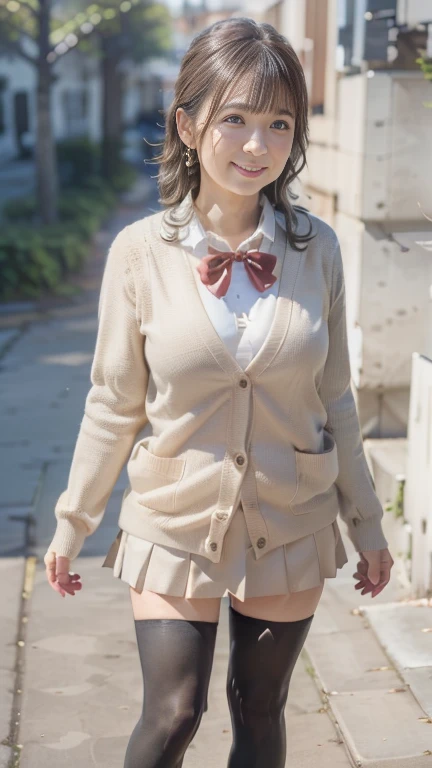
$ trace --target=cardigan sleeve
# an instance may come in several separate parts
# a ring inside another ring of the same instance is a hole
[[[334,256],[331,296],[328,321],[329,339],[329,349],[320,386],[320,396],[328,415],[327,426],[335,438],[339,465],[339,474],[336,481],[340,516],[347,526],[347,531],[356,551],[378,550],[388,548],[381,524],[383,509],[377,496],[374,482],[365,456],[360,424],[351,385],[351,374],[347,336],[346,305],[346,297],[343,264],[339,242],[337,241]]]
[[[144,356],[145,337],[140,332],[134,276],[130,260],[132,245],[128,226],[116,236],[109,251],[104,271],[99,300],[97,337],[91,372],[91,387],[85,402],[84,412],[72,460],[67,487],[59,498],[55,508],[57,527],[48,550],[72,559],[78,556],[86,537],[96,531],[102,520],[108,500],[123,467],[130,454],[137,434],[147,423],[145,404],[148,381],[148,370]]]

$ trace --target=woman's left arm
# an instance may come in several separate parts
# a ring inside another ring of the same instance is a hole
[[[384,514],[364,452],[362,435],[351,385],[351,374],[347,333],[345,279],[340,245],[336,237],[333,261],[330,307],[328,320],[329,338],[329,348],[319,393],[328,415],[327,423],[336,441],[339,465],[339,474],[336,482],[339,504],[339,514],[347,525],[348,535],[360,556],[354,576],[358,581],[354,589],[361,589],[361,595],[370,592],[373,598],[382,591],[390,579],[390,574],[394,561],[388,549],[388,544],[382,529],[381,521]]]
[[[381,523],[383,510],[376,493],[375,486],[364,452],[362,436],[355,402],[351,386],[351,373],[347,338],[346,299],[343,264],[339,242],[337,238],[334,248],[331,295],[328,321],[329,339],[329,349],[319,390],[320,397],[328,415],[327,423],[336,441],[339,465],[339,473],[336,483],[339,498],[340,514],[347,526],[349,536],[356,550],[360,552],[385,549],[388,545],[382,530]]]

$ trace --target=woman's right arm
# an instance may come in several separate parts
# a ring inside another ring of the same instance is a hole
[[[109,251],[103,277],[99,303],[97,340],[91,371],[92,386],[86,398],[85,407],[71,465],[67,488],[61,495],[55,507],[57,528],[47,551],[72,560],[77,557],[87,536],[95,532],[102,520],[108,500],[122,469],[130,454],[137,434],[147,423],[145,404],[148,380],[148,370],[144,356],[145,337],[141,334],[139,312],[137,308],[135,279],[130,257],[137,244],[131,241],[130,227],[125,227],[116,237]]]

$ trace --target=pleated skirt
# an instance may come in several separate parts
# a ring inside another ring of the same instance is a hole
[[[337,521],[315,532],[290,543],[282,545],[268,552],[260,559],[256,560],[246,523],[243,508],[240,501],[224,539],[220,563],[214,563],[200,555],[150,542],[120,530],[112,544],[102,566],[113,568],[113,576],[127,583],[140,593],[144,589],[161,594],[189,598],[222,597],[231,594],[242,600],[252,597],[287,594],[317,587],[327,578],[334,578],[348,559]]]

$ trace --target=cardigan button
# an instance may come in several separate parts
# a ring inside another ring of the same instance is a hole
[[[248,384],[247,380],[243,378],[239,382],[240,387],[245,388],[246,388]]]
[[[263,548],[266,544],[266,539],[263,537],[262,537],[258,539],[257,544],[258,548]]]
[[[226,520],[228,516],[228,513],[222,512],[217,512],[216,514],[216,518],[219,520]]]
[[[237,454],[236,461],[237,465],[241,466],[244,464],[245,460],[244,456],[240,454],[238,456]]]
[[[217,549],[217,543],[215,542],[211,542],[210,545],[210,547],[212,551],[216,551]]]

